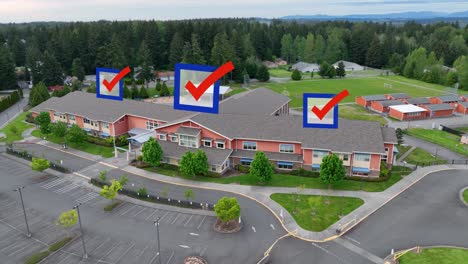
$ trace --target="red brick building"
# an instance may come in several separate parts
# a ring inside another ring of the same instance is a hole
[[[423,119],[427,118],[428,114],[428,111],[424,108],[409,104],[404,104],[406,105],[402,105],[390,106],[389,115],[390,116],[399,120],[414,120]]]
[[[428,112],[428,117],[432,118],[441,117],[448,117],[453,115],[454,111],[454,107],[447,103],[443,104],[435,104],[420,106],[423,108],[427,109],[429,113]]]
[[[402,101],[396,100],[387,100],[385,101],[373,101],[371,104],[371,109],[377,112],[382,113],[388,113],[390,109],[389,107],[391,106],[398,105],[402,105],[403,103]]]
[[[468,101],[466,102],[462,102],[458,103],[455,109],[456,112],[463,114],[468,114]]]
[[[431,97],[430,100],[432,104],[450,104],[453,108],[455,105],[455,104],[462,101],[462,99],[456,95],[443,95],[445,96]]]
[[[364,107],[370,107],[372,102],[375,101],[382,101],[389,100],[383,95],[370,95],[368,96],[358,96],[355,98],[355,102],[359,105],[363,106]]]
[[[389,100],[399,100],[403,101],[407,99],[412,98],[410,96],[405,93],[396,93],[392,94],[385,94],[384,96]]]

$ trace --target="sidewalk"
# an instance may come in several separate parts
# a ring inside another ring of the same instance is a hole
[[[269,209],[282,224],[285,229],[290,232],[297,230],[297,237],[306,240],[316,242],[322,242],[334,239],[338,237],[336,230],[338,229],[342,230],[341,235],[362,221],[404,191],[423,178],[428,174],[439,171],[455,169],[468,170],[468,165],[436,165],[438,166],[423,167],[404,177],[398,182],[383,192],[345,191],[314,189],[304,189],[301,194],[357,197],[365,201],[364,205],[358,208],[351,213],[345,216],[325,230],[320,232],[314,232],[302,229],[295,221],[291,215],[277,203],[270,199],[270,195],[274,193],[296,193],[298,188],[249,186],[232,184],[221,184],[188,180],[176,177],[172,177],[146,171],[132,166],[128,166],[121,168],[124,171],[153,180],[170,184],[205,189],[223,191],[238,194],[256,201]],[[102,157],[71,149],[63,150],[58,144],[40,142],[39,144],[61,151],[69,153],[83,158],[88,159],[109,167],[116,168],[118,167],[111,164],[113,159],[109,159],[103,160]]]

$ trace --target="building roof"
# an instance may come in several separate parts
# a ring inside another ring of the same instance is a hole
[[[271,152],[264,152],[268,159],[276,161],[285,161],[298,162],[303,162],[302,155],[298,154],[285,153]],[[244,150],[234,150],[231,155],[231,157],[236,157],[249,158],[253,159],[255,155],[256,151]]]
[[[219,108],[219,114],[246,114],[271,115],[278,109],[282,106],[292,100],[288,97],[274,92],[266,88],[258,88],[246,92],[235,95],[230,97],[225,100],[221,101]]]
[[[448,104],[431,104],[429,105],[425,105],[425,107],[429,109],[431,111],[449,110],[453,110],[455,108]]]
[[[192,112],[174,110],[172,106],[124,99],[123,101],[109,100],[96,98],[96,94],[78,91],[74,91],[60,98],[52,98],[31,109],[32,112],[39,112],[51,110],[62,113],[66,113],[86,117],[91,120],[109,122],[114,122],[126,114],[131,115],[138,116],[150,119],[165,121],[171,121],[186,117],[193,115]]]
[[[302,72],[312,72],[317,71],[320,69],[320,65],[313,63],[299,62],[293,65],[292,65],[291,69],[295,70],[296,69]]]
[[[163,156],[172,158],[179,159],[188,151],[195,152],[199,149],[194,148],[179,146],[178,143],[165,141],[163,140],[158,140],[159,143],[164,151],[163,152]],[[225,149],[209,148],[201,146],[203,147],[198,148],[204,151],[207,156],[209,164],[222,165],[225,160],[229,157],[233,150],[229,149]]]
[[[384,153],[383,142],[383,138],[379,122],[374,122],[340,119],[339,129],[315,129],[303,128],[302,117],[294,116],[271,116],[224,114],[215,115],[205,114],[201,114],[191,118],[190,120],[221,134],[229,138],[267,140],[302,143],[302,148],[311,148],[337,151],[350,153],[354,151],[380,153]]]
[[[395,99],[405,99],[411,97],[409,96],[405,93],[394,93],[392,94],[386,94],[389,96],[393,97]]]
[[[396,132],[394,128],[386,127],[381,127],[383,138],[384,142],[387,143],[391,143],[398,144],[398,140],[396,136]]]
[[[340,60],[333,64],[334,67],[337,68],[339,63],[342,62],[344,63],[345,69],[362,70],[364,70],[364,67],[356,63],[342,60]]]
[[[377,103],[381,104],[383,106],[388,106],[401,105],[402,103],[401,101],[397,100],[388,100],[384,101],[378,101]]]
[[[466,102],[460,102],[457,104],[464,106],[466,108],[468,108],[468,101]]]
[[[437,98],[443,102],[443,103],[447,102],[462,101],[462,99],[455,95],[446,95],[442,96],[434,97]]]
[[[376,95],[360,96],[367,101],[381,101],[388,100],[385,96],[380,94],[381,95]]]
[[[402,105],[398,105],[390,106],[390,108],[402,113],[408,113],[419,112],[423,112],[427,111],[426,109],[410,104],[404,104]]]
[[[192,136],[196,136],[200,134],[201,133],[201,129],[199,128],[194,128],[190,127],[180,126],[177,130],[177,132],[175,133],[179,134]]]
[[[413,105],[422,104],[429,104],[431,103],[429,98],[423,97],[419,97],[417,98],[410,98],[406,100],[409,104],[415,104]]]

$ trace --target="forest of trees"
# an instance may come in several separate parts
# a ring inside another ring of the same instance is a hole
[[[0,89],[11,89],[15,84],[14,66],[26,66],[32,70],[20,78],[29,79],[30,74],[36,84],[41,81],[47,86],[62,84],[63,74],[77,76],[80,80],[87,74],[94,74],[96,67],[122,68],[126,66],[142,66],[145,73],[152,67],[159,70],[167,69],[171,70],[177,62],[218,65],[232,59],[236,69],[230,78],[241,82],[245,73],[254,79],[259,72],[264,79],[265,69],[259,69],[261,60],[272,60],[280,57],[291,63],[300,61],[320,63],[324,62],[333,63],[339,60],[345,60],[376,68],[387,68],[409,77],[451,86],[458,78],[463,86],[468,89],[468,26],[461,27],[457,24],[440,23],[424,25],[412,22],[401,25],[382,23],[321,22],[301,23],[273,20],[269,24],[250,19],[203,19],[201,20],[167,21],[132,21],[112,22],[106,21],[66,23],[45,23],[0,25],[0,43],[6,43],[0,49]],[[457,68],[457,73],[450,72],[444,66]]]

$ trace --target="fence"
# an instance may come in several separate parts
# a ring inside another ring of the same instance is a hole
[[[30,154],[26,151],[25,150],[21,151],[15,150],[10,146],[9,145],[6,149],[6,153],[21,158],[31,161],[32,161],[33,158],[39,158]],[[63,173],[68,173],[70,172],[69,169],[62,166],[53,162],[49,161],[50,163],[50,168]]]
[[[441,125],[439,126],[443,129],[442,130],[455,135],[460,136],[464,134],[465,133],[460,131],[444,126],[445,125]]]
[[[438,165],[450,164],[453,165],[468,165],[468,159],[466,160],[456,160],[440,161],[422,162],[422,163],[420,162],[415,164],[417,170],[418,167],[424,167]]]
[[[175,206],[193,209],[200,209],[214,211],[214,204],[207,203],[203,203],[192,201],[173,199],[166,197],[155,196],[150,194],[141,194],[136,191],[124,188],[119,192],[119,193],[127,196],[133,198],[139,199],[145,201],[161,204],[167,204],[165,205]],[[90,179],[90,183],[96,186],[101,187],[104,185],[109,184],[95,178]]]

